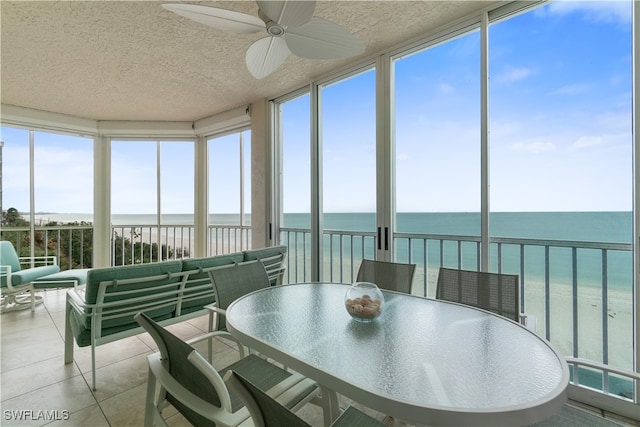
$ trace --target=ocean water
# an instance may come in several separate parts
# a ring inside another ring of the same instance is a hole
[[[632,243],[632,212],[498,212],[490,214],[490,227],[491,235],[497,237],[508,237],[598,242],[625,243]],[[458,213],[397,213],[397,232],[475,236],[480,235],[480,213]],[[365,231],[376,231],[375,213],[327,213],[324,217],[324,228],[330,230]],[[112,225],[156,225],[157,217],[152,214],[113,214]],[[92,222],[94,216],[90,214],[61,213],[40,213],[35,215],[37,223],[52,221],[65,222],[81,221]],[[284,213],[284,228],[310,228],[310,218],[308,213]],[[193,214],[168,214],[162,216],[162,223],[169,225],[193,225]],[[239,214],[210,214],[210,225],[232,225],[239,224]],[[245,224],[250,225],[252,216],[249,214],[245,216]]]
[[[561,240],[584,242],[632,243],[632,212],[499,212],[490,214],[490,233],[492,237]],[[397,213],[396,228],[398,232],[422,234],[438,234],[464,236],[480,236],[480,213]],[[607,256],[607,286],[613,289],[632,290],[632,257],[630,251],[608,251]],[[358,231],[372,232],[376,230],[375,213],[327,213],[324,217],[324,229],[329,230]],[[577,269],[580,286],[602,286],[602,253],[598,250],[579,249]],[[550,273],[554,279],[569,283],[572,279],[572,253],[570,248],[550,248]],[[526,254],[525,274],[529,280],[544,280],[544,248],[527,247]],[[502,272],[520,274],[520,247],[513,245],[502,245]],[[156,215],[123,215],[113,214],[112,225],[152,225],[156,223]],[[43,214],[35,215],[38,222],[56,221],[61,222],[83,221],[92,222],[92,214]],[[283,227],[307,230],[310,226],[310,216],[306,213],[284,214]],[[464,268],[477,268],[476,244],[464,244],[461,253]],[[193,215],[169,214],[162,217],[163,225],[193,225]],[[213,225],[239,225],[239,214],[212,214],[209,222]],[[437,269],[440,261],[440,248],[428,246],[428,267]],[[401,262],[407,262],[409,257],[409,246],[401,240],[396,247],[395,259]],[[444,246],[444,259],[457,264],[457,244],[447,242]],[[412,260],[422,260],[425,252],[421,242],[411,247]],[[493,246],[491,257],[495,270],[497,255]],[[373,257],[373,252],[368,246],[364,251],[366,257]],[[251,216],[246,214],[245,225],[251,225]],[[345,251],[351,250],[351,242],[346,242]],[[324,249],[328,255],[329,248],[327,243]]]
[[[632,240],[632,212],[499,212],[490,214],[490,235],[494,237],[630,244]],[[602,251],[594,249],[578,249],[577,254],[577,279],[580,286],[602,287],[604,277],[608,288],[630,291],[632,287],[632,255],[630,251],[607,251],[607,272],[603,275]],[[397,213],[396,230],[403,233],[454,235],[459,236],[480,236],[480,213]],[[324,226],[325,230],[376,231],[375,213],[331,213],[324,216]],[[552,248],[549,253],[549,279],[555,283],[573,284],[573,254],[571,248]],[[431,242],[428,246],[427,265],[430,270],[437,271],[442,255],[446,266],[458,267],[458,245],[454,242],[446,242],[441,252],[438,242]],[[545,281],[545,248],[529,246],[525,250],[525,261],[524,272],[528,281]],[[419,240],[412,243],[411,249],[406,240],[401,239],[396,246],[395,259],[399,262],[408,262],[411,251],[411,261],[420,264],[424,258],[423,242]],[[502,272],[516,274],[521,274],[521,260],[520,247],[516,245],[501,245]],[[477,246],[472,243],[462,244],[461,255],[463,268],[477,269]],[[309,214],[284,214],[284,226],[288,228],[309,228]],[[356,241],[353,248],[355,253],[364,252],[366,258],[373,258],[373,249],[367,246],[363,250]],[[497,247],[492,245],[490,259],[492,270],[497,271]],[[350,252],[352,242],[342,241],[344,254]],[[328,244],[325,244],[325,255],[329,254]]]

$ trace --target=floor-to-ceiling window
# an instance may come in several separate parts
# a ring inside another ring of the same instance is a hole
[[[209,235],[209,253],[213,254],[234,252],[249,248],[251,241],[250,235],[251,217],[251,132],[247,130],[209,139],[209,223],[211,228]]]
[[[189,141],[112,140],[111,145],[111,207],[113,230],[112,262],[117,265],[189,257],[193,248],[194,198],[194,142]]]
[[[0,187],[2,215],[2,239],[12,241],[22,255],[60,254],[58,262],[63,269],[91,266],[91,242],[92,236],[90,224],[93,219],[93,139],[74,135],[16,128],[3,126],[0,130],[2,143],[0,147]],[[79,226],[73,231],[63,225],[69,224]],[[47,232],[40,228],[47,225]]]
[[[480,237],[480,76],[478,71],[480,66],[479,31],[474,31],[409,54],[403,53],[393,61],[394,112],[395,122],[395,186],[396,232],[414,234],[414,237],[400,237],[396,238],[395,259],[400,262],[410,262],[418,264],[414,282],[422,293],[434,297],[436,280],[440,264],[455,268],[478,269],[478,244],[474,241],[460,241],[424,237],[431,234]]]
[[[560,240],[565,243],[530,242],[526,245],[504,243],[492,246],[491,263],[493,269],[520,275],[523,286],[524,312],[536,316],[538,332],[550,339],[564,354],[602,362],[626,369],[632,369],[632,243],[632,3],[628,1],[610,2],[555,2],[489,26],[490,174],[490,228],[492,237]]]
[[[293,282],[313,279],[311,259],[314,243],[318,246],[318,276],[325,280],[349,282],[354,280],[362,258],[376,258],[376,126],[375,121],[376,77],[374,68],[366,68],[317,85],[317,98],[305,91],[277,102],[275,108],[276,132],[279,143],[277,164],[279,177],[280,235],[281,242],[288,245],[290,251],[287,280]],[[314,237],[312,224],[315,217],[318,224],[318,235]],[[317,117],[312,118],[311,99],[316,103]]]
[[[280,241],[288,246],[290,255],[287,259],[287,267],[286,280],[292,283],[311,280],[311,179],[310,108],[310,96],[307,92],[278,103],[275,113],[277,118],[280,147],[277,163],[280,169],[279,194],[280,205],[279,205],[281,229],[280,234]]]
[[[321,192],[323,225],[323,252],[322,279],[344,282],[353,282],[362,257],[370,259],[375,259],[376,205],[376,110],[375,69],[370,69],[346,78],[319,86],[319,141],[322,166]]]

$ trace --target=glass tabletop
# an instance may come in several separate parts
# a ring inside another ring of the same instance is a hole
[[[447,415],[449,420],[458,419],[453,414],[476,416],[473,421],[499,423],[502,414],[518,413],[519,424],[526,417],[534,422],[548,416],[565,402],[569,375],[566,363],[548,342],[520,325],[493,314],[461,305],[385,291],[385,302],[382,314],[371,323],[363,323],[351,318],[344,307],[344,297],[349,285],[318,283],[279,286],[249,294],[233,303],[227,310],[228,329],[247,344],[284,363],[334,390],[366,405],[411,422],[434,422],[434,417]],[[498,418],[482,418],[493,413]]]

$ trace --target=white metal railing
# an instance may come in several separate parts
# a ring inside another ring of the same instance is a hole
[[[570,290],[569,319],[572,325],[568,337],[569,344],[560,349],[572,360],[572,381],[638,403],[633,383],[639,381],[632,371],[631,338],[629,342],[629,362],[612,360],[618,354],[610,348],[612,322],[616,320],[611,311],[616,309],[610,301],[612,274],[619,274],[622,269],[631,290],[632,272],[632,244],[623,243],[589,242],[494,237],[490,239],[491,270],[520,275],[522,309],[529,314],[531,308],[527,296],[534,281],[542,281],[543,304],[535,314],[542,329],[537,331],[553,342],[557,339],[551,309],[557,280],[564,281]],[[417,264],[413,294],[434,297],[438,270],[442,266],[478,270],[480,263],[480,236],[394,233],[395,261]],[[112,227],[112,264],[187,258],[193,255],[194,227],[186,225],[125,225]],[[19,252],[27,252],[20,242],[39,242],[41,253],[35,255],[55,256],[62,269],[91,267],[92,225],[37,226],[32,240],[30,227],[4,227],[0,232],[2,239],[15,241]],[[354,282],[362,258],[375,259],[376,232],[325,230],[323,250],[323,281]],[[280,234],[281,242],[289,246],[284,283],[311,281],[311,237],[309,229],[283,228]],[[596,270],[598,295],[597,323],[602,335],[596,350],[581,345],[580,328],[586,319],[580,314],[584,307],[580,294],[585,269]],[[251,227],[235,225],[210,225],[208,253],[212,255],[250,249]],[[562,270],[567,273],[559,280],[556,270]],[[533,263],[538,272],[538,278],[531,273]],[[612,261],[617,259],[617,265],[612,268]],[[629,338],[633,334],[629,324]],[[625,376],[619,372],[633,373]],[[592,351],[585,357],[585,350]]]
[[[191,258],[194,253],[194,227],[190,225],[142,225],[131,224],[111,226],[111,265],[117,265],[139,263],[176,259]],[[93,225],[40,225],[35,227],[32,238],[30,226],[16,227],[3,227],[0,231],[0,237],[4,240],[12,241],[18,252],[25,255],[37,250],[37,255],[49,256],[54,255],[62,270],[92,267]],[[251,227],[235,225],[210,225],[208,230],[209,240],[208,255],[214,255],[251,249]],[[29,243],[33,242],[33,249]]]
[[[194,225],[119,225],[112,227],[112,264],[119,265],[126,263],[136,263],[172,259],[190,258],[194,252]],[[251,227],[236,225],[209,225],[208,232],[208,255],[215,255],[251,249]]]

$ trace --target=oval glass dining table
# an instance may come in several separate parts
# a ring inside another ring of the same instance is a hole
[[[569,372],[564,358],[544,339],[517,323],[488,312],[458,304],[386,291],[382,314],[369,324],[352,318],[345,309],[344,297],[349,285],[326,283],[306,283],[271,287],[243,296],[229,306],[226,313],[228,331],[247,346],[313,379],[323,386],[375,410],[412,424],[464,426],[528,425],[543,420],[559,410],[566,401]]]

